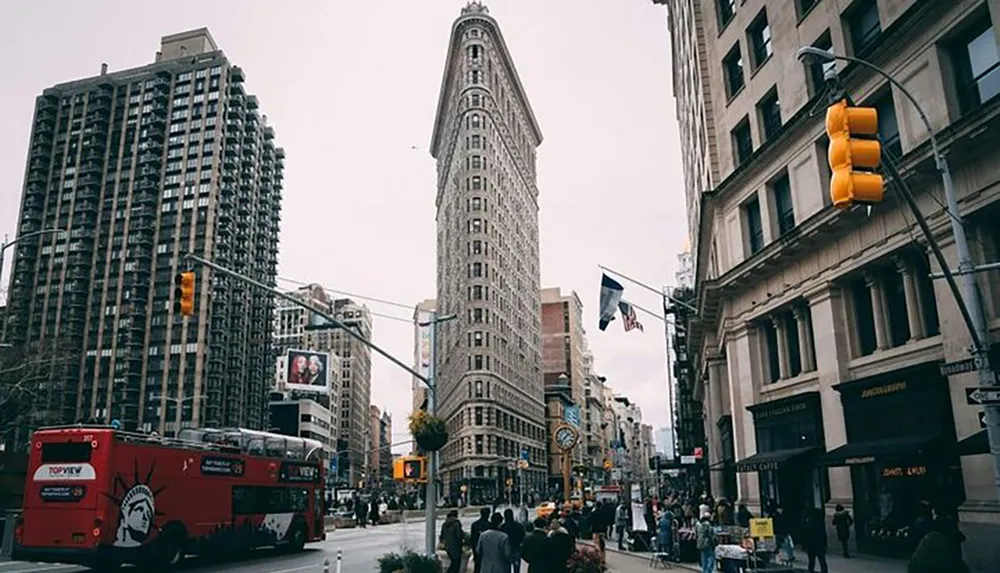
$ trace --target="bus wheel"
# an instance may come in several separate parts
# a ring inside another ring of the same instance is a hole
[[[300,522],[294,525],[292,531],[289,536],[289,541],[286,547],[288,552],[303,552],[306,541],[306,530],[304,525]]]
[[[156,548],[152,557],[150,564],[154,570],[165,571],[169,571],[175,569],[184,559],[185,534],[181,529],[176,527],[168,529],[161,534],[156,542]]]

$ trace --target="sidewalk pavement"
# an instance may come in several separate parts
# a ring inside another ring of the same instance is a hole
[[[827,554],[829,573],[907,573],[907,562],[903,560],[896,560],[867,556],[855,556],[849,559],[833,554]],[[625,552],[621,552],[608,546],[606,560],[611,573],[647,573],[653,570],[649,563],[649,554]],[[693,571],[700,572],[700,568],[697,564],[689,563],[671,563],[671,569],[666,569],[661,565],[657,565],[657,570],[661,571],[670,570],[681,572]],[[796,568],[787,570],[791,573],[805,571],[807,563],[805,553],[797,551]],[[817,564],[816,571],[820,569]]]

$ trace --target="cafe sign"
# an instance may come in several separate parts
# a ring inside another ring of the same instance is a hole
[[[907,381],[900,381],[873,387],[867,388],[861,391],[860,396],[861,399],[868,399],[880,397],[904,391],[907,389]]]
[[[883,467],[880,475],[885,478],[902,477],[919,477],[927,474],[927,467],[922,465],[918,465],[914,466],[903,466]]]

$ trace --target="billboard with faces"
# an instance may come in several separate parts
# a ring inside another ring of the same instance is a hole
[[[330,370],[330,354],[326,352],[321,352],[306,350],[291,349],[287,351],[286,360],[287,375],[286,380],[286,387],[291,390],[308,391],[320,393],[329,393],[331,381]]]

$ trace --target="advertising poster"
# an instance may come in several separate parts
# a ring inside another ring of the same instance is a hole
[[[308,391],[322,393],[330,391],[330,353],[304,350],[297,350],[289,349],[286,356],[286,366],[287,370],[286,387],[291,390]]]

